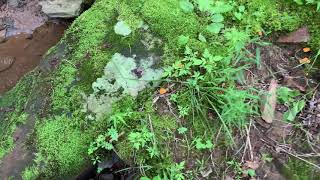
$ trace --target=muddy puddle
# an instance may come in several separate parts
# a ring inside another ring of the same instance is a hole
[[[67,24],[57,23],[48,22],[43,25],[35,30],[33,34],[21,34],[10,37],[6,42],[0,44],[0,94],[2,94],[10,89],[18,82],[20,78],[28,72],[34,69],[39,63],[42,57],[50,47],[54,46],[62,37],[65,29],[67,28]]]
[[[5,0],[7,1],[0,0],[0,96],[9,90],[27,73],[35,68],[39,63],[42,57],[50,47],[54,46],[62,37],[64,32],[68,25],[68,22],[64,20],[54,20],[50,19],[43,13],[39,4],[39,0]]]

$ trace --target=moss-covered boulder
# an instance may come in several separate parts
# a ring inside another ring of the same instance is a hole
[[[127,165],[131,165],[137,174],[157,178],[179,179],[203,176],[204,166],[213,166],[208,161],[212,151],[217,146],[225,147],[233,143],[232,136],[233,128],[242,128],[249,122],[247,117],[257,111],[257,96],[251,92],[251,88],[238,88],[236,79],[243,68],[238,68],[237,61],[252,60],[245,50],[247,43],[259,39],[257,31],[262,31],[265,27],[267,33],[276,30],[288,31],[298,27],[305,21],[296,15],[297,9],[292,10],[290,14],[281,11],[287,6],[285,1],[271,3],[267,0],[251,1],[247,0],[209,3],[212,9],[207,9],[198,3],[187,4],[189,11],[179,0],[97,0],[92,7],[76,19],[65,34],[64,38],[46,54],[39,67],[29,74],[11,91],[0,98],[0,150],[0,178],[49,179],[72,179],[89,164],[98,164],[110,156],[110,151],[114,151]],[[214,145],[212,140],[224,133],[222,142]],[[313,33],[314,37],[312,42],[317,41],[318,36]],[[309,13],[304,11],[304,16]]]

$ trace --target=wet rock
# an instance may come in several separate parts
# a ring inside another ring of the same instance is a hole
[[[0,0],[0,7],[6,3],[6,0]]]
[[[310,39],[310,35],[309,31],[307,27],[303,27],[293,32],[288,34],[289,35],[282,36],[279,38],[277,42],[282,43],[304,43],[309,41]]]
[[[10,66],[14,63],[15,59],[16,58],[12,57],[8,56],[9,57],[0,57],[0,72],[7,70],[9,67],[10,69]]]
[[[79,15],[81,10],[82,0],[45,0],[38,3],[42,6],[42,11],[50,17],[54,17],[67,18],[75,17]]]
[[[8,0],[8,5],[14,8],[17,8],[19,4],[19,0]]]
[[[34,30],[44,24],[48,19],[48,18],[45,14],[41,12],[41,7],[39,4],[38,0],[0,0],[0,2],[2,1],[6,1],[6,5],[2,5],[0,12],[0,31],[4,29],[6,29],[6,38],[20,34],[24,33],[25,34],[32,34]]]

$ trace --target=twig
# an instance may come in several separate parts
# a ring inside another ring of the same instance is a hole
[[[253,160],[254,158],[252,148],[250,136],[251,127],[252,123],[252,121],[250,118],[249,130],[246,126],[247,136],[247,140],[250,154],[250,158],[252,158],[249,160]]]
[[[287,154],[296,158],[303,161],[308,164],[311,165],[320,170],[320,166],[317,165],[305,159],[301,158],[301,157],[294,154],[288,151],[287,151],[284,149],[280,147],[279,147],[282,152],[287,153]]]

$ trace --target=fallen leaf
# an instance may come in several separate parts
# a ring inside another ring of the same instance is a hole
[[[163,88],[160,88],[159,93],[162,95],[167,93],[167,89]]]
[[[303,27],[293,32],[288,34],[289,35],[282,36],[279,38],[277,42],[284,43],[302,43],[307,42],[310,40],[310,36],[309,29],[307,27]]]
[[[277,96],[276,95],[277,85],[278,87],[277,81],[274,79],[272,79],[270,83],[269,90],[267,95],[265,99],[265,103],[263,105],[262,110],[262,114],[261,116],[264,121],[268,123],[272,123],[272,122],[274,118],[275,111],[276,105]]]
[[[304,49],[303,47],[303,52],[305,52],[306,53],[311,51],[311,49],[307,47],[305,47]]]
[[[310,59],[306,57],[304,58],[299,60],[300,64],[307,64],[311,63]]]

